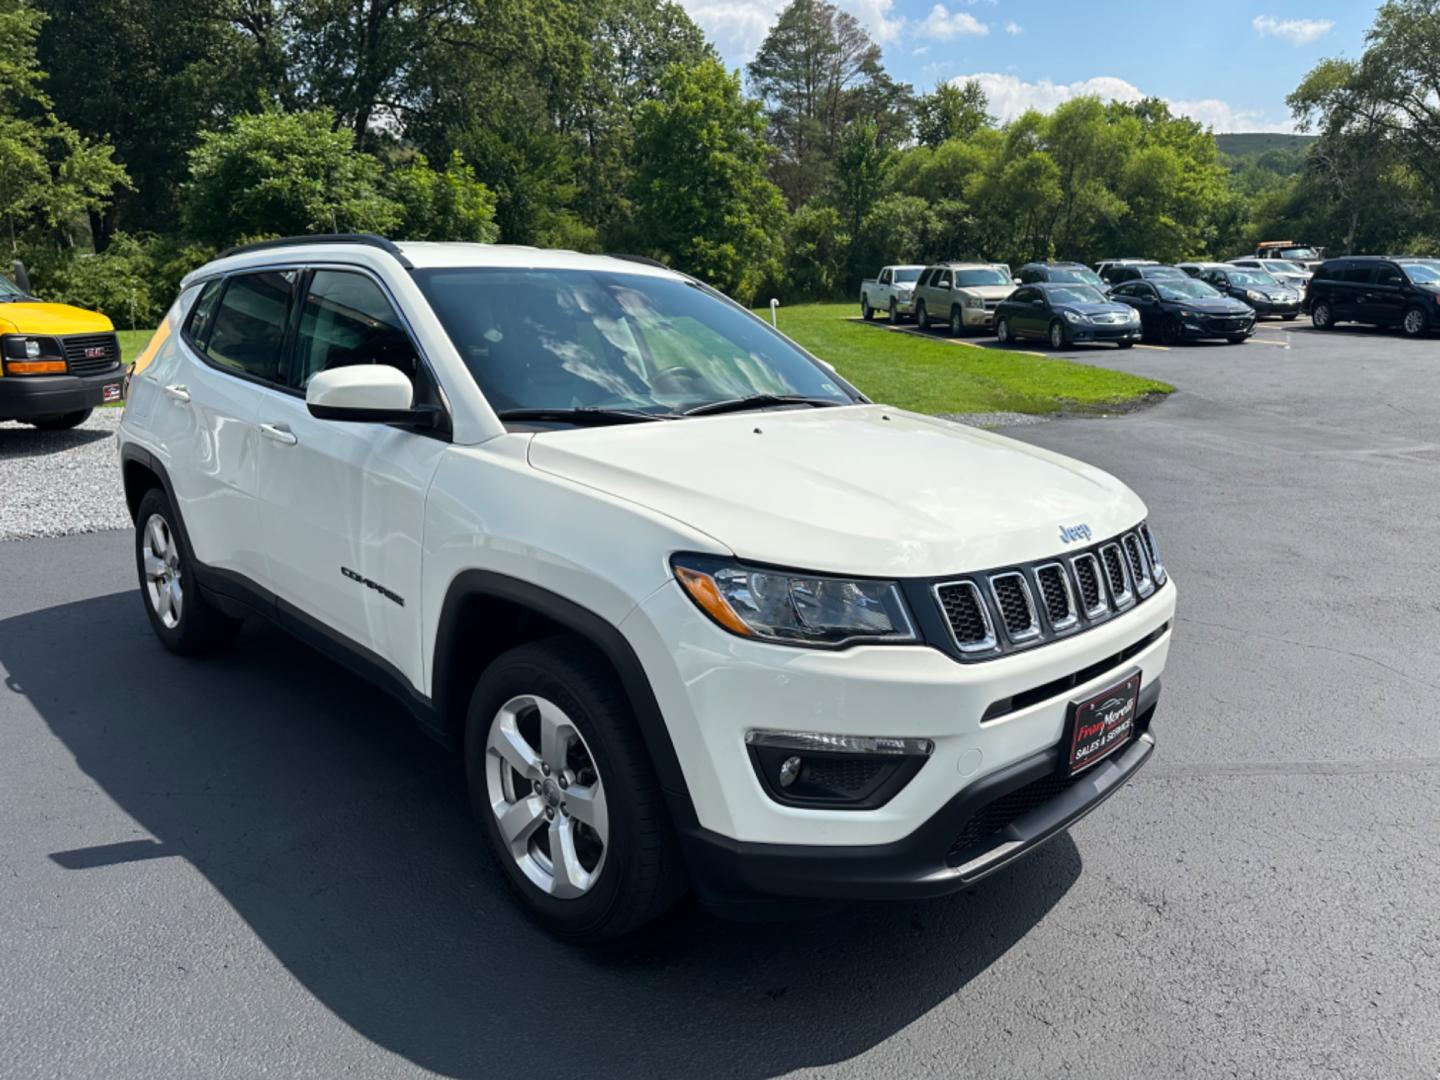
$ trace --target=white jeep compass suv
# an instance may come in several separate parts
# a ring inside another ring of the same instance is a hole
[[[410,243],[341,234],[236,248],[192,274],[133,373],[119,441],[142,595],[154,631],[169,649],[190,655],[226,645],[247,616],[270,618],[400,698],[429,733],[463,751],[474,810],[497,863],[530,913],[558,934],[586,941],[617,936],[659,915],[689,888],[722,912],[781,898],[934,896],[960,889],[1056,835],[1118,789],[1146,761],[1176,600],[1138,498],[1105,472],[998,436],[870,402],[827,365],[704,284],[646,261],[504,246]]]

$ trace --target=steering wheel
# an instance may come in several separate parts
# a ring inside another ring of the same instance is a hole
[[[659,370],[651,377],[651,389],[662,392],[681,393],[705,385],[707,381],[701,373],[692,368],[682,364],[676,364]]]

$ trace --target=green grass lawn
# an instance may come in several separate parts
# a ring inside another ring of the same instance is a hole
[[[154,330],[118,330],[117,334],[122,356],[122,362],[127,366],[136,359],[146,346],[153,335]]]
[[[856,320],[856,305],[845,303],[781,307],[778,312],[778,328],[830,364],[875,401],[930,414],[1002,411],[1045,413],[1060,411],[1099,411],[1153,394],[1172,392],[1169,384],[1071,361],[967,342],[891,331]],[[768,310],[756,313],[769,318]]]

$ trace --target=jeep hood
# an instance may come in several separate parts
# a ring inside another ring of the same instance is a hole
[[[935,576],[1041,558],[1065,550],[1059,527],[1087,524],[1096,540],[1119,532],[1143,518],[1144,504],[1123,485],[1099,469],[996,435],[883,406],[790,409],[536,434],[527,451],[533,467],[661,512],[703,532],[743,559],[804,569],[877,576]]]

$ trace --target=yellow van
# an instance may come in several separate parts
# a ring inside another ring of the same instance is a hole
[[[18,285],[0,274],[0,420],[19,420],[50,431],[72,428],[86,421],[95,406],[121,400],[123,385],[120,349],[113,325],[105,315],[68,305],[44,302],[30,295],[26,278],[17,265]]]

